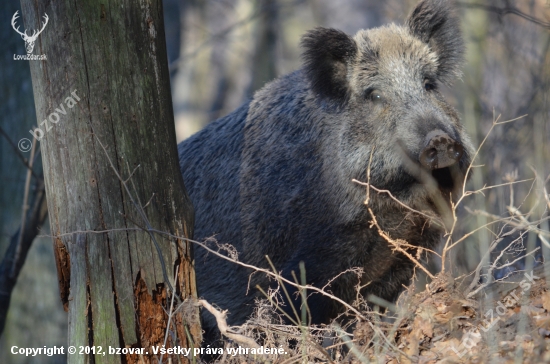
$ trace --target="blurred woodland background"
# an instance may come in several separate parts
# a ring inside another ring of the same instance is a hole
[[[501,121],[528,115],[519,120],[496,126],[489,135],[475,162],[477,167],[468,186],[469,190],[539,177],[539,184],[532,180],[513,185],[489,189],[468,198],[459,211],[459,229],[454,233],[461,236],[500,217],[510,216],[510,205],[529,215],[523,218],[533,221],[544,220],[538,227],[547,234],[549,229],[547,206],[536,192],[545,185],[549,191],[550,152],[550,0],[466,0],[458,2],[467,49],[463,78],[444,91],[450,102],[459,112],[476,148],[484,140],[498,114]],[[177,137],[181,141],[218,117],[228,114],[267,82],[301,67],[299,38],[307,30],[317,26],[334,27],[354,35],[359,29],[379,26],[389,22],[402,23],[417,0],[164,0],[166,34]],[[8,24],[15,11],[20,10],[18,2],[7,2],[1,11],[0,41],[2,65],[0,69],[0,220],[0,258],[4,255],[11,238],[20,225],[26,174],[26,168],[21,157],[28,158],[30,153],[21,154],[12,144],[29,135],[28,131],[36,122],[30,74],[27,62],[13,61],[12,54],[24,54],[24,43]],[[60,303],[51,238],[42,237],[35,240],[13,293],[7,323],[0,341],[0,363],[46,363],[65,362],[58,357],[42,356],[31,358],[10,355],[9,348],[13,345],[31,347],[65,345],[67,332],[66,316]],[[460,275],[474,270],[503,224],[496,223],[480,229],[455,248],[451,257],[453,274]],[[522,236],[527,250],[542,246],[538,253],[515,264],[519,269],[537,264],[543,257],[550,259],[550,251],[539,234],[532,230]],[[33,168],[36,174],[41,175],[39,155]],[[442,263],[435,258],[430,267],[435,271]],[[47,221],[40,234],[49,234]]]

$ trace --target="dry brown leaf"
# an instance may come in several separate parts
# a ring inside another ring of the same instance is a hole
[[[550,312],[550,291],[548,291],[541,295],[541,299],[543,308],[547,311]]]
[[[433,318],[436,313],[436,309],[431,305],[423,306],[414,321],[413,327],[419,328],[424,335],[430,338],[434,337],[433,336]]]
[[[441,357],[450,357],[448,356],[459,358],[462,356],[458,356],[464,352],[464,348],[459,340],[455,338],[451,339],[446,341],[441,341],[434,343],[434,350],[439,353]]]

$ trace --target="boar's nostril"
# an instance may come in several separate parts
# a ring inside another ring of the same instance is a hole
[[[430,168],[431,169],[433,169],[437,163],[437,155],[438,153],[436,148],[427,148],[422,154],[420,159],[423,165]]]
[[[440,130],[436,130],[431,132],[427,135],[425,147],[421,152],[419,158],[421,164],[425,167],[431,170],[448,167],[452,165],[462,157],[463,151],[463,147],[447,134]]]
[[[420,161],[423,166],[431,170],[439,168],[444,168],[440,166],[442,162],[441,154],[436,147],[428,147],[420,154]],[[449,159],[446,156],[445,159]]]
[[[463,147],[459,144],[456,142],[449,144],[449,146],[447,148],[449,158],[451,158],[455,160],[459,160],[462,156],[463,152]]]

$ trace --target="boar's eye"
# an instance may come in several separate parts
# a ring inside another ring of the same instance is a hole
[[[380,102],[384,100],[384,97],[381,91],[374,89],[367,89],[365,92],[365,98],[370,101],[375,102]]]
[[[433,91],[437,89],[437,85],[436,83],[429,80],[424,80],[424,86],[425,90],[429,92],[429,91]]]

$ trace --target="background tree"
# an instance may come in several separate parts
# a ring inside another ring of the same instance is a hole
[[[191,302],[171,318],[172,326],[168,328],[170,298],[174,293],[182,298],[197,296],[191,260],[192,246],[183,237],[192,237],[193,215],[191,203],[185,192],[177,157],[161,1],[152,1],[142,4],[130,2],[110,7],[95,1],[38,3],[23,0],[22,10],[26,28],[37,28],[46,12],[51,23],[35,45],[38,54],[47,54],[47,62],[30,62],[38,125],[42,130],[41,147],[48,206],[62,300],[69,313],[69,346],[144,347],[150,353],[144,357],[151,361],[151,345],[162,345],[169,336],[167,346],[176,345],[191,347],[200,343],[200,327],[196,308]],[[95,355],[95,363],[119,363],[125,360],[117,355]],[[88,362],[86,355],[68,355],[69,362]],[[127,355],[125,359],[128,363],[138,362],[138,355]],[[152,229],[171,233],[171,236],[155,233]]]

